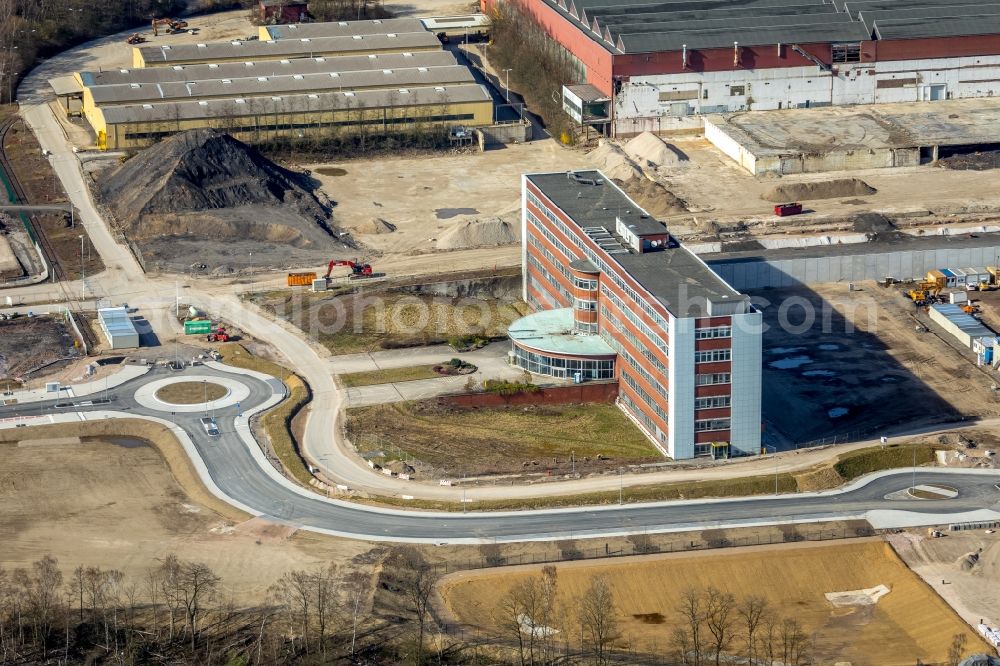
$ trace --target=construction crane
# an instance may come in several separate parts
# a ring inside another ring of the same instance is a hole
[[[324,277],[328,281],[332,271],[335,266],[347,266],[351,268],[352,272],[348,279],[362,279],[375,277],[379,275],[373,272],[372,266],[370,264],[347,260],[331,260],[328,265],[328,269]]]
[[[166,26],[166,34],[175,34],[181,32],[188,27],[188,23],[186,21],[170,18],[159,18],[151,20],[151,24],[154,36],[158,36],[158,30],[160,26]]]

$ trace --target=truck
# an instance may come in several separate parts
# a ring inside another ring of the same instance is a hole
[[[208,435],[212,437],[220,436],[221,432],[218,428],[216,420],[214,417],[201,417],[200,420],[203,428]]]

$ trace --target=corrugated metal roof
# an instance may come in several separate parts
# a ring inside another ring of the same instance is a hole
[[[492,101],[489,93],[480,84],[460,84],[462,85],[398,90],[362,90],[355,92],[336,92],[279,96],[155,103],[106,107],[101,109],[107,124],[154,122],[312,112],[341,109],[388,108]]]
[[[948,304],[934,304],[931,307],[943,316],[950,322],[972,338],[994,336],[997,334],[985,326],[978,320],[963,311],[958,305]]]
[[[390,69],[408,67],[438,67],[458,64],[454,55],[447,50],[406,53],[393,53],[270,60],[176,65],[172,67],[123,68],[94,72],[80,72],[80,79],[86,87],[134,83],[157,83],[213,80],[232,78],[356,71],[371,69]]]
[[[362,35],[394,33],[425,32],[426,28],[420,19],[412,18],[394,18],[353,21],[304,23],[269,26],[266,29],[272,40]]]
[[[223,59],[239,59],[252,60],[260,58],[301,57],[338,53],[348,54],[353,51],[382,50],[404,51],[411,48],[440,47],[440,42],[432,33],[426,32],[396,33],[331,37],[294,39],[217,42],[137,47],[146,63],[196,62],[206,62]]]
[[[125,307],[116,307],[114,308],[102,308],[98,310],[98,315],[105,330],[110,334],[138,334]]]
[[[384,69],[337,73],[284,75],[272,77],[260,76],[192,82],[177,82],[146,84],[137,83],[92,87],[90,91],[96,104],[101,105],[126,104],[147,101],[174,100],[221,97],[250,97],[286,93],[290,94],[311,92],[381,88],[420,87],[474,83],[474,78],[468,68],[458,65],[448,67]]]

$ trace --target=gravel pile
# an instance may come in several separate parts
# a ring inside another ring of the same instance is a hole
[[[515,226],[501,218],[491,217],[492,218],[475,219],[457,223],[440,236],[437,241],[437,249],[446,250],[463,249],[477,247],[507,245],[519,242],[519,233]]]
[[[145,243],[158,259],[171,260],[171,240],[199,241],[208,257],[225,250],[231,242],[250,241],[269,243],[275,246],[317,250],[325,254],[343,247],[330,224],[330,203],[314,194],[303,177],[273,163],[253,148],[224,133],[211,129],[199,129],[177,134],[142,151],[108,174],[99,183],[101,196],[131,238],[145,251]],[[268,261],[264,255],[257,261]]]
[[[681,151],[665,142],[658,136],[650,132],[644,132],[627,142],[623,147],[624,152],[635,162],[648,168],[675,167],[684,166],[688,159]]]
[[[762,195],[763,200],[778,203],[855,196],[865,196],[874,194],[878,191],[860,179],[851,178],[822,181],[783,184],[774,186]]]

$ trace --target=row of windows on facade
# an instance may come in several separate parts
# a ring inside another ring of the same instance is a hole
[[[695,421],[695,432],[717,431],[722,430],[729,430],[731,427],[731,418],[716,418],[714,419],[701,419]]]
[[[602,271],[611,276],[613,281],[655,320],[663,326],[664,330],[668,330],[668,325],[659,314],[654,311],[614,273],[607,270],[607,265],[595,256],[590,259],[599,265]],[[655,342],[658,347],[665,350],[667,346],[656,334],[630,311],[607,286],[601,285],[601,294],[614,300],[619,310],[623,311],[637,327]],[[531,211],[526,211],[527,218],[543,235],[551,243],[561,252],[569,262],[577,259]],[[528,199],[534,204],[565,234],[571,238],[588,254],[592,254],[577,236],[570,233],[564,224],[542,204],[539,199],[529,192]],[[728,338],[732,336],[732,326],[719,326],[696,329],[695,339],[707,339]],[[549,261],[568,277],[568,271],[562,263],[532,235],[528,242],[541,250]],[[597,280],[585,280],[573,277],[573,284],[582,289],[597,290]],[[547,273],[544,266],[537,264],[540,270]]]
[[[585,379],[614,379],[614,360],[564,359],[531,352],[520,348],[515,345],[514,350],[515,365],[532,373],[555,377],[570,378],[578,371]]]
[[[617,271],[585,243],[581,237],[570,229],[544,204],[532,193],[528,191],[527,196],[528,201],[538,208],[546,218],[555,225],[560,232],[583,252],[588,259],[606,275],[658,325],[668,331],[668,323],[665,317],[658,312],[642,297],[618,275]],[[554,237],[538,219],[530,211],[526,211],[526,216],[545,236],[570,262],[579,259],[570,252],[563,243]]]

